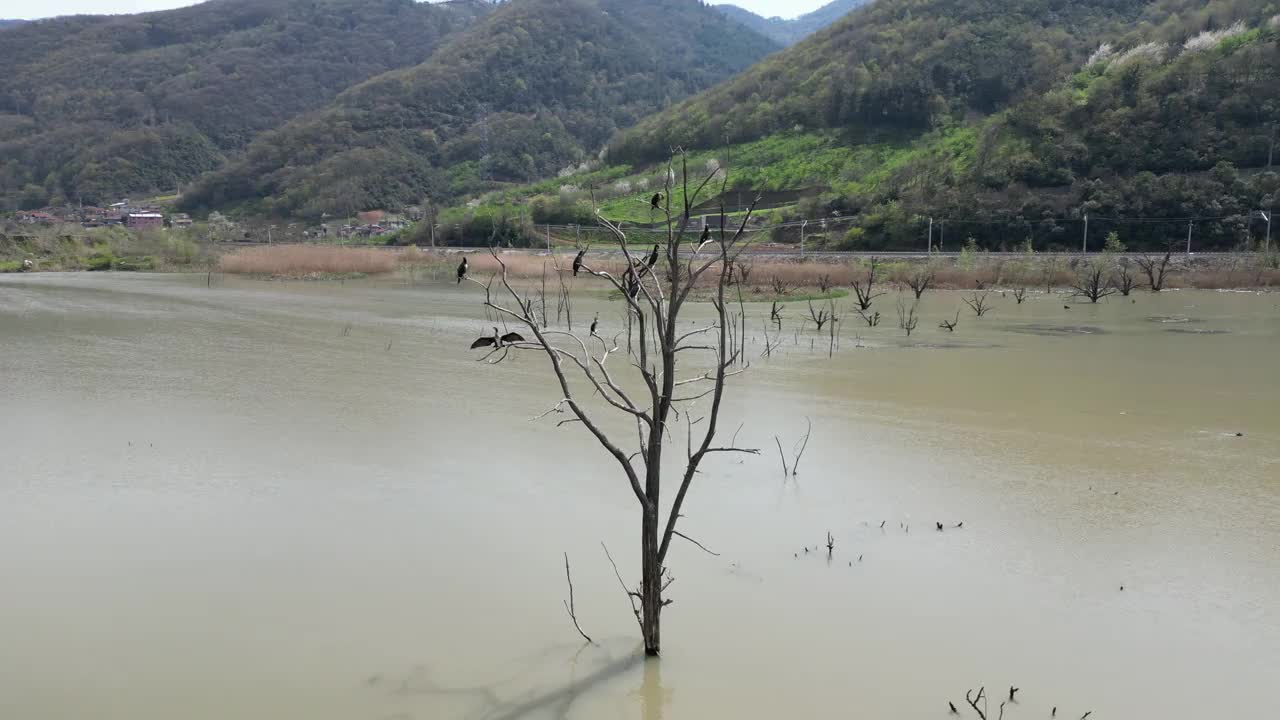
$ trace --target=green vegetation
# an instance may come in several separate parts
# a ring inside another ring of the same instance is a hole
[[[20,234],[0,234],[0,267],[13,267],[12,271],[20,270],[24,260],[32,260],[36,270],[147,271],[154,270],[177,271],[205,269],[213,263],[207,247],[197,241],[204,230],[197,228],[178,230],[132,232],[119,227],[87,230],[76,227],[25,230]]]
[[[6,28],[0,54],[0,210],[79,202],[102,204],[130,195],[171,190],[220,164],[265,131],[327,103],[347,87],[384,72],[424,61],[445,38],[489,11],[489,6],[477,0],[436,4],[399,0],[227,0],[175,10],[136,15],[63,17]]]
[[[385,74],[346,91],[327,109],[296,121],[252,144],[243,157],[204,179],[183,196],[183,205],[191,210],[239,205],[247,212],[315,217],[369,208],[395,209],[431,198],[446,198],[497,187],[502,183],[532,181],[586,164],[616,130],[741,71],[776,47],[768,40],[743,29],[695,0],[524,0],[505,4],[416,67]]]

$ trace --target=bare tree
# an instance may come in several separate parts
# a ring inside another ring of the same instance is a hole
[[[908,338],[916,328],[918,324],[917,310],[918,300],[914,301],[908,309],[901,297],[897,299],[897,310],[899,321],[899,328],[904,330]]]
[[[814,323],[818,332],[821,332],[823,328],[831,318],[832,316],[829,310],[815,310],[811,300],[808,303],[809,315],[808,320]]]
[[[1115,294],[1116,290],[1109,285],[1106,276],[1106,270],[1101,262],[1094,261],[1083,263],[1079,266],[1075,279],[1072,285],[1075,295],[1086,297],[1093,303],[1097,303],[1099,299]]]
[[[917,300],[932,286],[936,276],[936,272],[931,268],[926,267],[916,269],[912,274],[907,277],[906,283],[912,290]]]
[[[584,265],[582,270],[611,284],[620,294],[639,335],[625,370],[637,372],[639,393],[617,380],[608,361],[619,351],[617,343],[600,342],[601,350],[593,351],[579,335],[546,327],[534,313],[532,299],[512,285],[502,258],[494,249],[499,297],[493,292],[494,278],[484,287],[486,309],[527,329],[531,339],[501,340],[485,359],[492,364],[500,362],[512,351],[536,351],[547,356],[560,400],[542,416],[566,412],[571,416],[558,425],[580,424],[617,463],[637,502],[641,518],[641,579],[637,587],[625,589],[640,628],[647,656],[660,654],[660,613],[671,601],[663,596],[674,580],[666,563],[673,537],[690,538],[676,529],[685,500],[705,458],[718,453],[759,453],[755,450],[715,442],[728,379],[746,368],[732,370],[741,351],[730,344],[726,291],[733,262],[742,249],[744,232],[756,206],[753,201],[736,230],[724,228],[725,210],[710,253],[679,253],[690,227],[690,210],[715,174],[690,182],[686,157],[679,152],[669,165],[663,193],[653,203],[665,218],[665,230],[659,243],[663,263],[636,272],[633,268],[646,266],[631,254],[625,232],[597,212],[600,224],[615,238],[630,270],[630,280]],[[687,451],[666,519],[662,519],[663,452],[680,434],[686,437]],[[693,289],[704,280],[713,283],[714,320],[691,330],[679,319]],[[598,409],[617,411],[635,423],[637,451],[628,453],[597,419]],[[683,206],[672,210],[675,161],[679,160]],[[706,352],[709,362],[690,373],[683,358]],[[592,392],[594,407],[584,403],[574,386],[584,382]],[[676,433],[673,426],[683,420],[686,433]]]
[[[775,295],[780,296],[788,295],[790,293],[791,283],[776,275],[771,277],[771,287]]]
[[[855,304],[858,310],[865,311],[869,309],[874,299],[885,294],[884,292],[875,292],[874,287],[876,279],[876,272],[879,264],[877,259],[873,257],[870,262],[870,266],[864,283],[860,283],[855,279],[852,285],[856,299]]]
[[[1151,292],[1161,292],[1171,269],[1173,246],[1171,242],[1166,246],[1166,250],[1162,257],[1148,255],[1136,258],[1135,262],[1147,277],[1148,281],[1147,285]]]
[[[1019,306],[1025,302],[1027,295],[1027,289],[1024,287],[1020,287],[1013,290],[1014,299]]]
[[[831,275],[829,273],[825,273],[818,276],[817,281],[819,290],[822,295],[827,295],[831,291],[832,285]]]
[[[866,322],[869,327],[877,327],[881,319],[881,315],[878,311],[869,315],[865,310],[857,309],[857,311],[861,318]]]
[[[1128,297],[1136,284],[1136,278],[1132,267],[1128,258],[1122,257],[1118,259],[1117,264],[1112,276],[1112,286],[1123,296]]]
[[[965,303],[974,311],[977,317],[982,317],[994,308],[988,304],[989,293],[984,291],[980,293],[976,292],[969,298],[962,298]]]
[[[770,313],[770,318],[780,332],[781,331],[782,321],[782,317],[781,312],[782,308],[776,300],[773,301]]]

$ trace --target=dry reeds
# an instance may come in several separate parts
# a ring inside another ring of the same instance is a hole
[[[325,275],[390,273],[397,269],[398,259],[395,253],[379,249],[310,245],[279,245],[244,249],[222,257],[219,263],[219,270],[226,273],[265,275],[280,277],[301,277]]]

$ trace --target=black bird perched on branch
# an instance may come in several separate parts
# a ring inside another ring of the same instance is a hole
[[[460,284],[467,274],[469,269],[468,259],[464,256],[462,261],[457,270],[457,283]]]
[[[707,243],[711,241],[711,231],[710,226],[704,226],[704,227],[699,239],[699,244],[695,252],[699,252]]]
[[[594,318],[590,326],[590,335],[595,336],[598,324],[598,312]]]
[[[648,268],[652,269],[657,263],[659,256],[659,244],[655,244],[652,252],[645,261]]]
[[[1015,687],[1011,686],[1009,690],[1009,702],[1016,702],[1015,695],[1020,688]]]
[[[514,343],[526,341],[521,335],[515,332],[510,332],[504,335],[499,335],[498,327],[493,327],[494,333],[492,337],[487,336],[479,338],[471,344],[471,349],[493,346],[499,348]]]
[[[652,209],[656,210],[661,208],[660,207],[663,197],[661,193],[655,193],[652,197],[650,201]]]
[[[573,276],[577,277],[583,264],[583,260],[586,252],[583,248],[576,256],[572,265]]]

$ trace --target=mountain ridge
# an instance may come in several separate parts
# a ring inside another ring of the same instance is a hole
[[[845,15],[874,0],[834,0],[820,8],[791,19],[784,19],[778,16],[766,17],[732,4],[720,4],[713,7],[729,17],[784,46],[788,46],[835,22]]]

